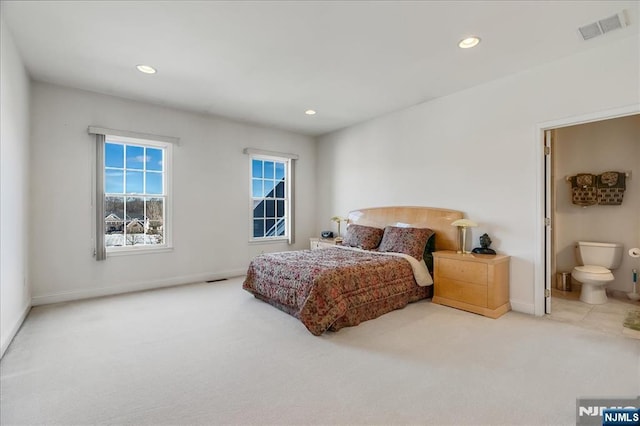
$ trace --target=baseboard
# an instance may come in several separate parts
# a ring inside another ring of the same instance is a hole
[[[165,279],[111,286],[98,288],[84,289],[66,292],[32,297],[30,305],[34,306],[65,302],[84,299],[141,291],[194,283],[233,277],[246,274],[246,269],[232,270],[215,273],[205,273],[186,276],[173,277]]]
[[[0,344],[0,360],[2,358],[25,320],[31,308],[31,304],[25,307],[23,312],[19,318],[11,329],[8,335]]]
[[[519,301],[510,300],[511,306],[513,311],[519,312],[532,315],[535,315],[535,305],[531,303],[517,302]]]

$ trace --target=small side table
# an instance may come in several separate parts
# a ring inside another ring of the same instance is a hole
[[[334,246],[337,244],[336,238],[326,238],[328,239],[313,237],[311,238],[310,239],[310,249],[312,250],[326,248]]]
[[[492,318],[497,318],[511,309],[509,299],[509,281],[510,257],[503,255],[463,254],[452,251],[437,251],[433,253],[435,274],[434,281],[434,295],[432,302],[472,312]]]

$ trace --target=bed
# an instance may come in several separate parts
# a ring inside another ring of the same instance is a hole
[[[455,250],[457,246],[457,228],[450,223],[463,217],[460,211],[423,207],[379,207],[356,210],[349,213],[347,229],[342,247],[263,254],[255,257],[249,266],[243,288],[258,298],[299,319],[312,334],[319,335],[328,330],[334,331],[376,318],[393,310],[402,308],[409,303],[433,296],[433,281],[430,272],[430,253],[435,250]]]

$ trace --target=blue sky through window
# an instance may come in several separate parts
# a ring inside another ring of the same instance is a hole
[[[109,143],[105,143],[105,167],[124,168],[124,145]]]
[[[144,151],[144,147],[126,145],[126,169],[135,169],[142,170],[144,165],[145,160]]]
[[[147,147],[146,150],[146,170],[161,171],[163,170],[163,151],[160,149],[151,148]]]
[[[105,193],[123,194],[123,193],[148,194],[159,195],[163,194],[163,149],[107,142],[105,146]]]

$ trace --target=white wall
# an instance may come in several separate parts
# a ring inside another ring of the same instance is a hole
[[[626,254],[629,248],[640,246],[640,164],[640,115],[631,116],[557,129],[554,147],[556,208],[554,221],[556,233],[556,267],[558,271],[571,271],[576,264],[574,249],[575,241],[598,241],[623,243],[626,249],[620,267],[614,271],[615,281],[608,285],[608,289],[629,292],[632,286],[631,269],[640,267],[640,263]],[[592,206],[584,208],[571,203],[571,186],[564,177],[582,173],[598,173],[612,171],[629,171],[633,174],[627,183],[622,206]]]
[[[28,172],[29,150],[29,102],[30,80],[15,45],[12,37],[3,21],[0,21],[0,82],[0,256],[0,357],[4,353],[28,312],[30,304],[29,278],[27,261],[28,241],[28,217],[29,203],[28,191],[29,181]]]
[[[274,129],[256,126],[43,83],[34,83],[32,89],[32,212],[30,216],[31,238],[31,263],[33,303],[38,304],[243,274],[251,258],[262,251],[270,251],[306,248],[315,225],[315,142],[312,138]],[[109,257],[103,262],[94,261],[91,197],[94,138],[86,133],[89,125],[154,134],[181,137],[181,143],[173,150],[173,252]],[[242,152],[245,147],[300,154],[296,169],[296,245],[289,248],[286,243],[249,245],[249,160]]]
[[[478,245],[478,236],[485,232],[489,233],[498,252],[511,255],[511,300],[514,310],[535,313],[534,275],[542,247],[536,245],[540,238],[540,167],[542,155],[538,125],[545,122],[638,104],[640,97],[639,76],[640,46],[637,38],[630,37],[610,44],[603,48],[595,49],[392,114],[321,137],[318,146],[318,228],[327,228],[331,216],[367,206],[400,205],[417,205],[458,209],[481,225],[472,231],[474,246]]]

